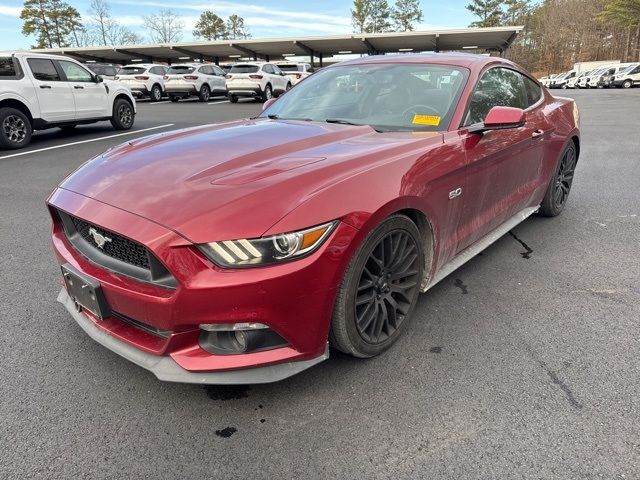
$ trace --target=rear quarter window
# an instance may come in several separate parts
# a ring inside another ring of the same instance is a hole
[[[535,104],[541,99],[542,95],[542,91],[539,85],[531,79],[527,77],[524,77],[525,81],[525,85],[527,96],[528,106],[531,106]]]
[[[0,80],[17,79],[22,78],[22,73],[20,69],[19,64],[17,60],[11,57],[0,57]]]

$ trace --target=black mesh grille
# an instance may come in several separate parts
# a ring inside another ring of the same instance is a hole
[[[150,266],[148,253],[145,247],[141,245],[112,232],[108,231],[77,218],[71,217],[73,223],[76,230],[88,243],[96,248],[99,248],[95,237],[101,236],[105,241],[100,251],[106,255],[129,264],[148,270],[150,270]]]

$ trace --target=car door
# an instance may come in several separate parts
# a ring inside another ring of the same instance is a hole
[[[61,70],[55,65],[53,60],[46,58],[28,58],[27,63],[31,72],[34,85],[36,88],[37,99],[40,107],[41,119],[47,122],[59,122],[71,120],[75,118],[76,110],[74,97],[72,87],[65,81],[63,81]]]
[[[541,107],[543,99],[541,90],[535,103],[531,104],[525,81],[525,75],[505,67],[491,67],[483,73],[474,90],[461,131],[464,138],[468,169],[468,183],[464,198],[464,210],[462,220],[460,250],[464,249],[487,234],[526,206],[539,183],[542,166],[543,143],[553,129],[546,123]],[[481,134],[468,132],[464,127],[482,122],[489,110],[495,106],[517,107],[525,110],[525,125],[518,128],[488,131]]]
[[[210,67],[213,76],[212,79],[212,84],[216,93],[220,94],[224,94],[226,91],[226,85],[225,74],[223,70],[219,67],[215,65],[211,65]]]
[[[278,66],[274,65],[272,65],[276,79],[277,85],[277,89],[280,93],[286,90],[286,87],[289,82],[289,78],[286,75]]]
[[[86,69],[80,65],[74,62],[66,60],[58,60],[57,62],[62,70],[67,81],[73,90],[76,108],[76,120],[82,120],[107,117],[111,115],[108,94],[103,83],[99,83],[95,81],[95,77]]]

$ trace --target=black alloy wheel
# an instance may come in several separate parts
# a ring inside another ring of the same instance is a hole
[[[345,353],[362,358],[375,356],[390,347],[399,337],[411,318],[417,302],[424,271],[423,237],[414,222],[404,215],[396,214],[388,218],[369,234],[361,244],[351,260],[338,291],[334,307],[330,336],[332,346]]]
[[[553,178],[550,183],[540,208],[540,213],[545,216],[555,216],[562,212],[566,204],[570,191],[574,177],[577,160],[577,153],[574,143],[570,142],[563,152]]]
[[[385,341],[395,333],[408,314],[415,290],[419,288],[420,279],[416,276],[419,270],[418,248],[415,239],[405,230],[394,230],[384,236],[370,254],[359,279],[354,306],[358,333],[367,342],[375,345]]]

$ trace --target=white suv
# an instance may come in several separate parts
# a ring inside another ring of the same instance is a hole
[[[226,86],[228,91],[229,100],[233,103],[237,102],[238,97],[252,97],[264,101],[279,95],[291,88],[292,84],[291,80],[275,65],[271,63],[253,62],[249,63],[239,63],[232,66],[227,76]]]
[[[164,77],[168,68],[162,65],[148,64],[134,64],[124,66],[118,71],[115,80],[120,81],[130,89],[133,95],[139,97],[148,96],[153,102],[161,100],[165,90],[164,81]]]
[[[225,72],[215,64],[184,64],[171,66],[164,77],[165,90],[171,101],[176,102],[182,98],[186,98],[190,96],[198,96],[202,102],[206,102],[213,96],[226,96]]]
[[[280,62],[275,65],[286,74],[289,78],[293,86],[295,85],[300,81],[312,74],[312,66],[308,63],[284,62]]]
[[[24,147],[29,144],[33,131],[56,127],[66,130],[73,129],[76,125],[94,123],[99,121],[110,120],[114,128],[125,131],[133,126],[136,110],[135,102],[129,90],[116,82],[106,81],[89,71],[81,64],[67,57],[26,52],[0,52],[0,148],[14,149]]]

